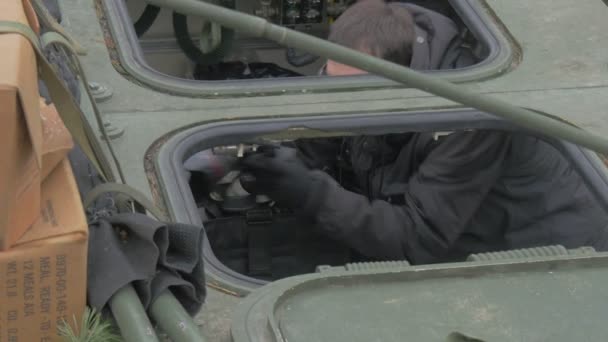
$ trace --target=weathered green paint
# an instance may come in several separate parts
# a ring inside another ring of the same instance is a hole
[[[605,339],[605,324],[596,318],[605,316],[608,311],[605,302],[608,298],[608,289],[603,285],[608,279],[608,253],[584,256],[538,257],[518,263],[508,260],[448,264],[374,271],[344,272],[333,272],[288,278],[264,287],[248,296],[236,310],[232,330],[233,341],[315,341],[449,341],[448,336],[455,333],[489,342],[512,341],[597,341]]]
[[[569,124],[549,118],[533,111],[513,105],[506,101],[486,95],[481,95],[437,78],[410,69],[330,42],[325,40],[270,23],[262,18],[237,12],[220,6],[194,0],[145,0],[150,4],[215,21],[223,25],[241,32],[248,32],[255,37],[266,38],[276,42],[304,50],[317,55],[376,74],[464,105],[508,119],[526,128],[575,143],[602,153],[608,153],[608,139],[593,134],[579,129]]]
[[[89,80],[110,85],[114,91],[114,97],[98,105],[107,119],[125,130],[123,136],[111,141],[115,149],[129,184],[148,194],[152,192],[144,168],[144,157],[154,142],[166,135],[192,125],[220,120],[288,116],[322,115],[328,113],[340,115],[371,112],[385,112],[400,109],[420,110],[456,105],[450,101],[413,89],[385,89],[338,92],[311,93],[310,88],[297,94],[269,96],[208,99],[178,96],[153,90],[135,83],[117,71],[112,65],[95,9],[93,1],[71,0],[60,0],[66,28],[89,52],[81,59]],[[521,61],[505,74],[481,81],[471,81],[459,85],[479,93],[488,94],[512,104],[561,116],[599,135],[608,135],[608,121],[606,114],[608,103],[608,26],[606,5],[600,1],[582,1],[575,4],[568,0],[539,0],[535,1],[515,0],[485,0],[488,6],[515,41],[514,49],[521,49]],[[196,317],[209,341],[229,341],[232,310],[243,299],[208,287],[208,297],[203,311]],[[95,127],[95,118],[89,117],[91,124]]]
[[[450,101],[434,97],[417,90],[405,89],[361,91],[355,93],[339,93],[307,94],[229,99],[198,99],[165,94],[136,85],[118,73],[111,64],[100,27],[89,24],[98,20],[92,3],[84,3],[74,0],[61,0],[67,19],[67,31],[78,32],[77,36],[90,52],[83,59],[83,64],[91,80],[111,85],[115,91],[112,99],[99,105],[115,125],[125,128],[125,135],[113,141],[129,183],[148,192],[150,187],[143,175],[142,157],[151,143],[163,135],[187,125],[220,119],[296,115],[316,115],[328,112],[343,114],[401,108],[420,109],[450,105]],[[599,135],[608,130],[608,125],[604,117],[608,102],[606,91],[608,80],[608,31],[603,17],[606,7],[600,1],[583,2],[572,8],[570,1],[547,1],[519,2],[488,1],[488,3],[522,48],[523,58],[520,64],[509,73],[497,78],[463,85],[474,91],[490,94],[510,103],[559,115]],[[586,27],[584,31],[557,29],[576,26],[585,17]],[[146,122],[145,128],[137,127],[139,122]]]
[[[267,82],[263,81],[243,81],[219,82],[215,81],[189,82],[168,78],[153,72],[133,61],[131,42],[128,38],[124,29],[115,27],[121,25],[109,25],[115,42],[119,46],[117,54],[124,68],[138,81],[153,88],[177,94],[200,97],[251,96],[270,94],[298,93],[302,88],[316,93],[339,90],[346,91],[369,89],[402,87],[404,86],[381,77],[367,76],[357,76],[353,78],[317,78],[311,77]],[[471,19],[484,28],[487,40],[488,57],[481,63],[472,68],[467,68],[456,70],[437,70],[430,72],[435,76],[455,82],[461,82],[495,77],[509,70],[519,55],[516,48],[505,33],[501,31],[500,27],[484,9],[483,2],[476,0],[457,0],[452,2],[460,7],[459,11],[470,13]],[[116,13],[121,7],[117,3],[105,1],[108,22],[119,23],[120,19]],[[155,35],[165,31],[157,27]],[[159,5],[166,6],[172,3],[163,1]],[[157,21],[162,23],[162,15]],[[255,32],[249,29],[242,32]],[[193,13],[188,8],[187,13]]]

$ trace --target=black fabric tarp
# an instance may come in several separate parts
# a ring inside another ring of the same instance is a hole
[[[170,289],[187,311],[192,314],[198,312],[205,298],[204,269],[201,255],[204,236],[202,227],[173,223],[165,224],[152,219],[146,215],[134,213],[127,213],[101,218],[90,225],[88,272],[88,303],[97,308],[104,307],[113,294],[125,285],[132,283],[139,295],[143,305],[147,308],[154,299],[166,289]]]

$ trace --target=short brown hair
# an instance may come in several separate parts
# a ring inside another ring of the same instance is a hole
[[[347,9],[335,22],[330,28],[329,41],[376,56],[401,65],[409,66],[411,60],[415,31],[414,19],[408,10],[398,3],[387,3],[382,0],[361,0]]]

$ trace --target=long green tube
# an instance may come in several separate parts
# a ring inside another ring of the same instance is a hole
[[[126,285],[112,296],[109,302],[110,309],[120,330],[122,338],[126,342],[159,342],[158,338],[149,320],[136,292],[131,285]]]
[[[205,341],[198,327],[180,303],[176,299],[171,292],[165,291],[152,303],[149,309],[150,316],[155,320],[163,331],[169,336],[172,341],[187,342],[201,342]]]
[[[272,40],[280,44],[307,51],[314,54],[379,75],[398,82],[479,110],[499,116],[512,121],[521,126],[548,136],[559,138],[588,148],[599,152],[608,154],[608,139],[598,136],[569,124],[520,107],[515,106],[501,100],[469,91],[448,82],[372,56],[332,43],[328,41],[272,24],[262,18],[246,14],[198,0],[145,0],[149,3],[189,15],[198,16],[255,37],[260,37]]]

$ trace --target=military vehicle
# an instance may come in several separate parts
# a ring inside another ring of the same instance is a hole
[[[330,24],[351,4],[343,0],[223,0],[204,2],[193,0],[58,0],[62,27],[88,52],[80,59],[96,103],[83,102],[82,106],[108,159],[114,153],[125,182],[148,196],[173,221],[205,226],[206,238],[203,250],[207,287],[206,303],[194,320],[209,341],[487,341],[602,340],[607,335],[599,316],[606,313],[605,269],[608,256],[588,248],[570,250],[557,246],[475,255],[460,263],[409,266],[407,261],[376,262],[354,258],[339,242],[324,240],[284,211],[272,209],[267,199],[248,196],[238,185],[238,157],[259,145],[317,138],[419,131],[441,132],[474,129],[524,131],[542,136],[571,160],[604,207],[608,208],[608,173],[601,153],[608,152],[606,110],[608,106],[608,27],[606,3],[598,0],[576,3],[563,0],[418,0],[408,1],[444,14],[456,23],[462,43],[472,56],[472,63],[455,68],[415,72],[325,43]],[[211,189],[187,163],[203,164],[211,155],[224,159],[227,170]],[[328,77],[319,73],[328,57],[372,72],[368,75]],[[99,126],[91,106],[97,106],[104,122]]]

